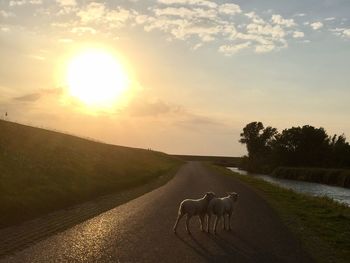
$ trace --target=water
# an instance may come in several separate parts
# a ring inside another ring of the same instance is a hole
[[[297,192],[308,194],[315,196],[326,196],[338,202],[343,203],[350,206],[350,189],[346,188],[339,187],[326,185],[317,183],[300,181],[272,177],[272,176],[260,174],[249,173],[246,171],[233,167],[228,167],[228,169],[243,175],[247,175],[260,178],[266,181],[280,186],[289,189],[291,189]]]

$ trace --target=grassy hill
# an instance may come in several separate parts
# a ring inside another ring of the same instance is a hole
[[[0,120],[0,228],[8,225],[43,214],[56,209],[66,207],[101,195],[120,191],[146,183],[166,173],[180,164],[179,160],[163,153],[141,149],[131,148],[100,143],[64,134]]]

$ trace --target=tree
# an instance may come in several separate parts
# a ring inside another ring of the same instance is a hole
[[[240,135],[241,137],[239,142],[246,145],[248,153],[248,161],[250,170],[259,170],[263,166],[267,166],[269,165],[268,161],[270,157],[272,149],[273,142],[278,132],[276,128],[268,127],[264,128],[264,125],[260,122],[251,122],[244,127],[243,131]]]
[[[316,128],[312,126],[306,125],[302,127],[292,127],[292,128],[283,130],[281,134],[276,137],[276,143],[274,146],[274,155],[280,165],[295,166],[325,166],[329,164],[330,149],[330,139],[326,132],[323,128]]]
[[[346,142],[346,138],[344,134],[338,136],[335,134],[330,140],[330,144],[332,152],[332,154],[331,158],[333,166],[338,167],[350,167],[350,146],[348,142]]]

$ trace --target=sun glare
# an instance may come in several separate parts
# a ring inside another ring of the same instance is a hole
[[[86,50],[73,58],[68,65],[67,74],[67,80],[70,94],[84,103],[90,106],[105,107],[112,106],[126,89],[128,85],[128,77],[119,61],[111,54],[102,50]]]

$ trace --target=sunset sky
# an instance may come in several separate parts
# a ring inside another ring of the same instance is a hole
[[[239,134],[246,123],[257,120],[280,129],[307,124],[323,127],[331,134],[350,134],[350,0],[307,0],[303,1],[261,0],[220,1],[206,0],[134,0],[126,1],[30,0],[0,1],[0,113],[2,119],[7,111],[9,120],[62,131],[114,144],[153,149],[178,154],[237,155],[245,154],[245,148],[238,143]],[[87,48],[96,48],[112,54],[122,66],[129,81],[127,90],[109,107],[92,107],[71,96],[66,82],[68,65],[78,53]]]

